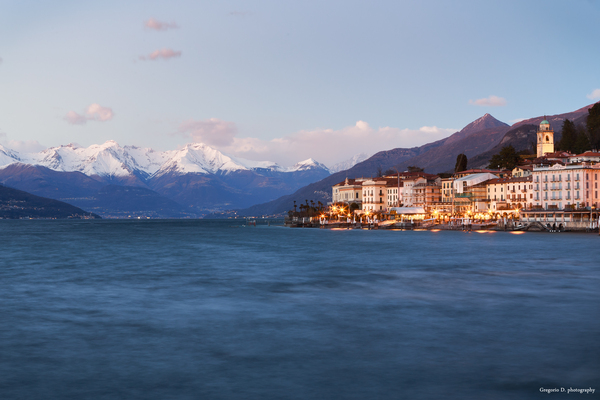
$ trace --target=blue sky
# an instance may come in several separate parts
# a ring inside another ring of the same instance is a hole
[[[161,150],[173,149],[192,141],[203,141],[227,153],[252,159],[268,159],[287,165],[311,157],[330,165],[358,153],[419,145],[442,138],[488,112],[504,122],[546,114],[568,112],[600,100],[599,1],[396,1],[318,1],[114,1],[92,2],[70,1],[4,1],[0,18],[0,139],[4,145],[21,151],[75,142],[85,146],[110,140]]]

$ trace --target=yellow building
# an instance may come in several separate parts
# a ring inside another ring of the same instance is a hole
[[[547,153],[554,153],[554,132],[551,128],[549,123],[545,118],[540,124],[537,134],[537,157],[543,157]]]
[[[454,180],[454,178],[445,178],[441,180],[442,188],[442,198],[441,202],[448,203],[452,202],[453,194],[453,190],[452,183]]]

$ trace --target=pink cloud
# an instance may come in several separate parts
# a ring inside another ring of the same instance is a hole
[[[230,144],[218,147],[220,151],[242,158],[257,160],[270,160],[285,166],[309,158],[313,158],[327,165],[332,165],[360,153],[374,154],[380,151],[401,147],[408,148],[435,141],[449,136],[458,130],[426,126],[416,129],[405,129],[390,127],[373,128],[366,121],[358,121],[353,125],[338,129],[325,129],[303,130],[278,138],[267,140],[256,138],[243,138],[233,137]]]
[[[111,120],[114,116],[112,109],[107,107],[103,107],[96,103],[89,106],[86,112],[87,118],[91,120],[102,121],[106,121]]]
[[[182,123],[179,128],[178,133],[191,137],[193,141],[203,143],[214,146],[227,146],[232,144],[237,131],[236,123],[221,120],[216,118],[211,118],[206,120],[189,120]]]
[[[483,98],[475,100],[469,100],[469,104],[473,105],[482,106],[488,106],[492,107],[499,106],[506,106],[507,102],[504,98],[493,95],[492,95],[487,98]]]
[[[587,96],[588,99],[593,100],[600,99],[600,89],[595,89],[589,94]]]
[[[160,58],[167,60],[171,58],[178,57],[180,57],[182,53],[181,51],[175,51],[171,49],[163,48],[164,49],[156,50],[147,56],[140,56],[139,59],[142,60],[156,60]]]
[[[158,31],[162,31],[170,29],[176,29],[180,27],[174,22],[168,23],[159,21],[153,18],[151,18],[143,24],[147,29],[152,29]]]
[[[98,121],[103,122],[111,120],[114,116],[114,113],[111,108],[101,106],[96,103],[92,103],[82,115],[74,111],[69,111],[64,118],[68,123],[76,125],[82,125],[90,121]]]
[[[69,111],[64,118],[68,123],[76,125],[82,125],[86,123],[87,121],[86,117],[83,115],[81,115],[74,111]]]

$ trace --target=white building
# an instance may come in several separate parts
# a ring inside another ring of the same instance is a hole
[[[583,163],[563,166],[565,165],[556,164],[549,167],[534,167],[533,174],[533,206],[537,208],[549,209],[580,208],[593,206],[597,208],[599,206],[598,187],[598,176],[600,173],[600,164],[592,165]]]

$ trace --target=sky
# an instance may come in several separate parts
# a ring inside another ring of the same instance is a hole
[[[24,152],[72,143],[88,146],[110,140],[162,151],[180,148],[189,142],[203,142],[230,155],[253,160],[271,160],[287,166],[310,157],[329,166],[363,152],[370,154],[398,147],[413,147],[444,138],[487,113],[509,124],[524,118],[568,112],[600,100],[600,0],[552,1],[284,1],[66,1],[0,0],[0,144]]]

